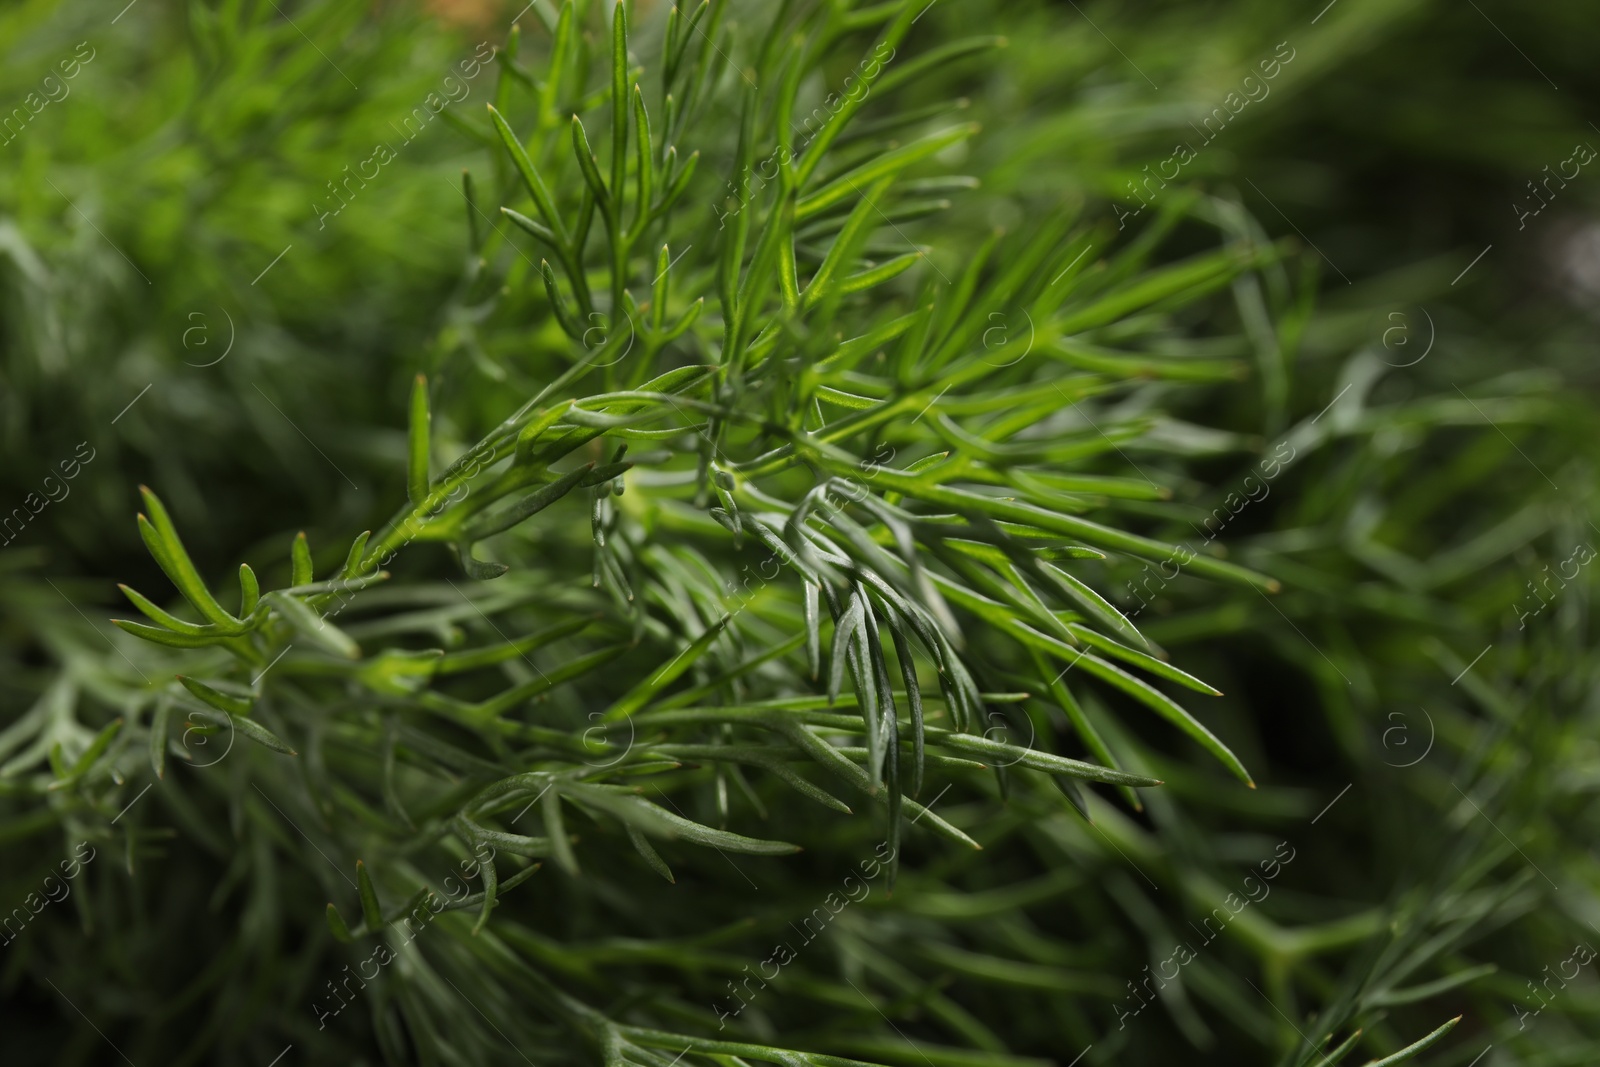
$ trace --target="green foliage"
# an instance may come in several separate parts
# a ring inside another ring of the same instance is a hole
[[[1566,956],[1593,918],[1586,575],[1568,577],[1546,626],[1507,611],[1540,561],[1589,536],[1586,497],[1552,499],[1545,484],[1588,484],[1587,407],[1534,374],[1460,385],[1436,362],[1397,372],[1370,331],[1372,304],[1317,311],[1319,257],[1273,237],[1229,188],[1173,187],[1136,216],[1102,203],[1134,169],[1119,158],[1176,121],[1091,62],[1109,42],[1052,5],[825,2],[531,5],[472,76],[472,42],[333,0],[293,6],[195,2],[185,16],[124,11],[129,44],[86,70],[140,72],[152,87],[123,103],[43,112],[4,183],[8,355],[15,494],[111,416],[93,504],[49,522],[81,575],[114,578],[142,618],[99,628],[88,581],[39,582],[21,548],[0,559],[1,643],[15,713],[0,731],[0,839],[18,850],[17,902],[79,841],[113,855],[4,948],[7,987],[67,1000],[92,1027],[28,1025],[28,1056],[94,1062],[110,1043],[134,1062],[314,1062],[996,1066],[1085,1062],[1469,1063],[1490,1042],[1553,1062],[1583,1062],[1597,1044],[1584,981],[1548,1000],[1517,979]],[[437,130],[328,209],[314,189],[374,152],[362,133],[411,114],[442,82],[471,87]],[[1164,9],[1123,59],[1168,86],[1181,68],[1207,95],[1231,62],[1177,63],[1198,15]],[[229,361],[156,357],[194,301],[249,313]],[[38,3],[0,17],[0,39],[42,56],[76,27]],[[68,238],[38,186],[48,168],[94,189],[89,234]],[[1271,27],[1240,2],[1218,48],[1252,63]],[[1343,28],[1286,70],[1303,87],[1357,47]],[[102,526],[143,476],[137,530],[153,568]],[[72,364],[93,357],[102,373],[58,408]],[[1189,180],[1226,178],[1217,152]]]

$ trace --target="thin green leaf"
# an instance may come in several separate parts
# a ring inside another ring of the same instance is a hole
[[[1063,775],[1052,775],[1051,780],[1067,798],[1073,807],[1086,822],[1092,822],[1086,800],[1082,791],[1071,776]]]
[[[431,478],[430,471],[430,419],[427,378],[419,373],[415,378],[410,400],[410,410],[408,442],[407,489],[408,498],[413,507],[420,507],[428,497]]]
[[[1363,1067],[1387,1067],[1410,1060],[1439,1041],[1460,1023],[1462,1016],[1458,1015],[1418,1041],[1391,1055],[1380,1059],[1368,1061]]]
[[[815,583],[808,581],[804,583],[804,615],[806,630],[806,652],[810,678],[814,681],[819,679],[821,668],[820,611],[820,590]]]
[[[366,546],[371,536],[371,531],[364,531],[355,538],[348,553],[344,566],[341,571],[341,578],[346,580],[354,579],[360,570],[360,564],[365,552]]]
[[[180,675],[176,678],[189,692],[208,705],[233,716],[248,716],[252,708],[252,701],[228,695],[196,679]]]
[[[1331,1050],[1323,1055],[1323,1067],[1334,1067],[1339,1063],[1352,1051],[1363,1034],[1363,1030],[1358,1028],[1347,1039]]]
[[[641,832],[631,824],[625,824],[625,829],[632,845],[649,866],[670,883],[675,884],[675,879],[669,867]]]
[[[1083,642],[1126,662],[1133,664],[1161,677],[1210,696],[1222,696],[1222,692],[1188,673],[1166,662],[1115,641],[1079,624],[1069,623],[1068,628],[1072,634]]]
[[[141,485],[140,491],[150,516],[139,515],[137,520],[142,537],[157,563],[196,610],[212,623],[231,634],[243,633],[246,628],[243,623],[226,612],[211,593],[192,562],[164,506],[151,490]]]
[[[1209,752],[1251,788],[1255,788],[1252,777],[1230,748],[1186,710],[1149,684],[1114,665],[1091,654],[1081,653],[1072,663],[1120,689],[1176,725]]]
[[[802,294],[802,307],[809,309],[833,295],[836,288],[835,277],[841,274],[846,264],[852,261],[871,230],[881,222],[882,216],[879,201],[890,186],[892,180],[885,177],[862,192],[860,201],[851,213],[845,225],[813,277]]]
[[[625,176],[630,102],[628,88],[627,21],[626,3],[619,3],[613,8],[611,48],[612,159],[611,184],[618,202],[619,223],[623,196],[623,181]]]
[[[119,584],[118,587],[134,606],[147,616],[175,633],[192,636],[221,636],[214,628],[182,620],[160,608],[128,585]]]
[[[545,792],[541,802],[543,821],[554,859],[566,874],[575,878],[580,874],[579,867],[566,830],[560,805],[561,801],[560,793],[553,787]]]
[[[562,638],[578,633],[595,622],[595,616],[580,616],[553,625],[512,641],[469,651],[446,653],[437,660],[434,670],[438,674],[449,674],[478,669],[514,659],[525,657],[528,653]]]
[[[623,797],[623,802],[652,809],[651,814],[655,822],[644,823],[639,828],[644,832],[670,838],[680,838],[691,843],[725,851],[756,855],[786,855],[801,851],[801,847],[792,843],[754,838],[705,826],[653,804],[641,797]],[[659,824],[664,824],[667,832],[662,832]]]
[[[491,120],[525,184],[545,224],[564,249],[570,242],[570,237],[538,172],[522,145],[498,110],[492,105],[488,105]]]
[[[296,597],[275,591],[266,595],[265,600],[298,632],[313,643],[336,655],[351,659],[359,659],[361,655],[359,646],[347,635],[320,616]]]
[[[481,251],[483,243],[480,220],[481,209],[479,208],[473,179],[469,170],[462,168],[462,188],[468,225],[469,243],[469,252],[475,255]]]
[[[628,649],[626,644],[618,644],[593,651],[573,658],[552,669],[542,672],[540,677],[518,685],[471,708],[474,717],[481,720],[493,719],[564,682],[584,675],[609,662]]]
[[[648,222],[652,196],[654,192],[654,156],[650,123],[641,86],[635,85],[633,97],[637,166],[636,184],[637,200],[634,225],[637,236]]]
[[[598,168],[598,164],[588,140],[586,131],[579,116],[574,114],[571,119],[571,134],[574,154],[578,161],[581,172],[603,214],[609,214],[611,195]]]
[[[1141,787],[1153,787],[1163,784],[1161,780],[1083,762],[979,736],[929,727],[928,732],[931,741],[936,745],[987,757],[994,761],[1103,783]]]
[[[295,536],[291,548],[291,586],[304,586],[314,583],[313,562],[306,534],[302,531]]]
[[[325,915],[329,929],[336,940],[342,943],[352,943],[354,939],[346,922],[335,905],[330,901],[326,907]]]
[[[987,515],[992,518],[1035,527],[1104,548],[1158,561],[1175,560],[1183,551],[1178,547],[1101,525],[1092,521],[1048,511],[1031,505],[951,488],[886,468],[875,471],[875,480],[908,496],[965,514]],[[1192,553],[1184,565],[1197,575],[1213,577],[1271,592],[1277,592],[1280,584],[1276,580],[1235,565]],[[850,476],[855,469],[853,464],[826,455],[822,461],[841,475]]]
[[[874,784],[865,771],[850,760],[835,747],[818,737],[802,723],[780,713],[776,718],[770,720],[772,727],[789,738],[816,761],[819,765],[866,795],[887,804],[881,786]],[[916,801],[906,798],[902,802],[915,821],[956,842],[976,850],[982,847],[968,835]]]
[[[90,744],[74,763],[68,772],[68,777],[74,780],[80,778],[90,770],[98,759],[105,753],[124,725],[124,719],[118,717],[101,729]]]
[[[493,907],[498,905],[498,896],[528,880],[541,869],[541,864],[536,863],[503,880],[499,880],[497,871],[493,876],[495,887]],[[439,910],[441,912],[468,908],[485,904],[489,899],[489,894],[481,892],[469,895],[457,901],[446,901]],[[485,913],[480,913],[480,922],[484,917]]]
[[[1029,652],[1039,677],[1049,679],[1045,684],[1091,754],[1104,765],[1118,770],[1122,769],[1103,737],[1088,717],[1064,680],[1064,672],[1058,672],[1049,665],[1038,650],[1030,648]],[[1143,810],[1143,804],[1132,787],[1122,786],[1121,790],[1134,810]]]
[[[240,619],[247,619],[253,614],[259,602],[260,594],[259,583],[252,569],[246,564],[241,563],[239,570],[239,580],[241,592],[241,604],[239,614]]]
[[[925,737],[924,714],[919,681],[910,642],[904,631],[904,624],[894,611],[887,611],[886,615],[905,687],[912,729],[913,755],[912,779],[910,793],[912,797],[920,796],[924,775],[925,759]]]
[[[229,716],[227,721],[230,726],[249,740],[279,754],[297,756],[297,751],[254,719],[244,716]],[[216,716],[216,721],[220,721],[221,716]]]
[[[1136,280],[1079,308],[1069,311],[1056,325],[1057,335],[1066,337],[1115,322],[1149,306],[1198,288],[1223,282],[1256,263],[1271,258],[1271,252],[1245,253],[1232,247],[1196,256],[1171,266],[1147,271]]]
[[[541,260],[539,270],[554,314],[563,330],[572,338],[581,342],[585,332],[573,318],[568,309],[564,298],[561,294],[554,272],[547,260]]]
[[[228,639],[222,635],[199,636],[180,633],[127,620],[113,619],[112,623],[123,631],[146,640],[169,647],[186,649],[208,647],[224,643]]]
[[[1074,602],[1112,629],[1148,647],[1148,643],[1133,624],[1108,600],[1091,587],[1063,569],[1046,562],[1039,562],[1036,572],[1042,574]]]
[[[463,529],[463,536],[472,541],[477,541],[511,528],[557,501],[581,483],[595,468],[591,462],[560,477],[499,512],[479,516]]]
[[[628,717],[646,706],[652,698],[680,676],[701,657],[727,626],[731,616],[726,614],[670,661],[634,687],[611,706],[600,719],[605,723]]]
[[[903,273],[925,257],[923,253],[919,251],[903,254],[875,267],[858,272],[845,278],[839,285],[839,292],[846,294],[862,291],[883,283]]]
[[[479,867],[484,886],[480,913],[472,928],[472,936],[477,936],[487,922],[493,909],[497,906],[499,886],[498,873],[492,856]]]
[[[148,748],[152,769],[158,779],[164,779],[166,756],[172,701],[164,692],[156,701],[149,730]]]
[[[796,220],[803,221],[847,199],[852,193],[857,195],[873,184],[976,134],[980,128],[977,123],[968,123],[936,132],[884,153],[857,167],[803,198],[797,203]]]
[[[384,922],[378,896],[364,862],[358,859],[356,863],[358,888],[367,933],[375,933],[383,930]]]
[[[545,244],[560,256],[562,249],[555,234],[546,226],[508,207],[502,206],[500,210],[513,223]]]
[[[850,658],[856,631],[861,624],[864,607],[861,601],[852,597],[849,605],[836,620],[830,650],[830,663],[828,687],[827,691],[830,704],[837,700]]]

